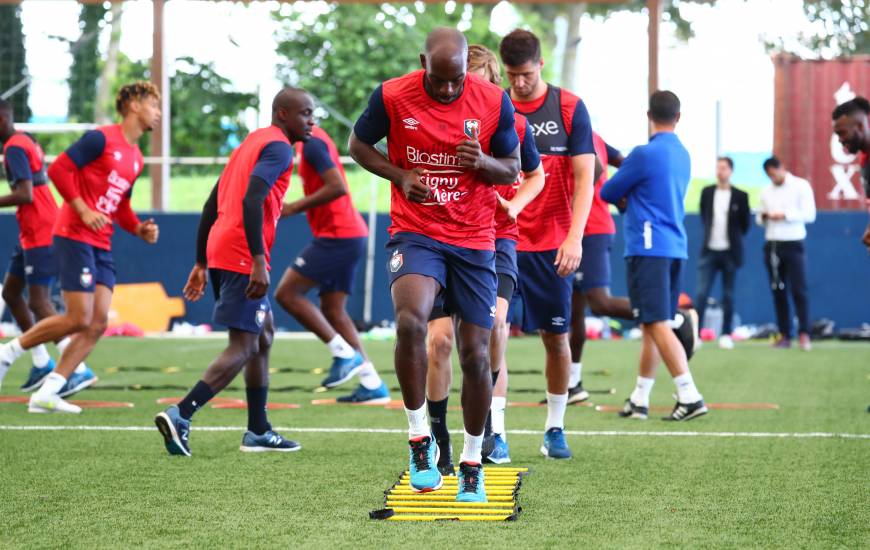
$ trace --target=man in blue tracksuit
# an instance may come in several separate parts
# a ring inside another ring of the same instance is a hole
[[[600,192],[602,199],[619,206],[624,212],[625,253],[629,294],[634,316],[641,325],[643,336],[639,375],[636,386],[619,416],[646,420],[649,409],[649,397],[659,362],[664,361],[675,382],[678,399],[672,413],[663,419],[678,421],[695,418],[706,413],[707,409],[690,373],[685,350],[669,325],[677,313],[682,268],[687,256],[687,239],[684,227],[684,199],[690,179],[690,156],[674,132],[680,117],[680,100],[671,91],[657,91],[650,97],[648,115],[653,131],[649,143],[634,149],[614,176],[604,184]]]

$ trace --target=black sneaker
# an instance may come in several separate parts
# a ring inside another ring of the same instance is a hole
[[[437,467],[442,476],[456,476],[454,465],[452,461],[452,446],[450,438],[439,440],[435,439],[439,449],[439,457]]]
[[[567,404],[571,404],[580,403],[585,401],[589,399],[590,395],[583,387],[582,380],[573,387],[568,389],[568,397]]]
[[[626,399],[623,410],[618,413],[621,418],[630,418],[644,420],[648,418],[649,411],[648,407],[643,407],[636,405],[629,399]]]
[[[708,410],[703,400],[698,401],[693,403],[687,404],[677,402],[672,412],[669,416],[663,417],[663,420],[668,421],[687,421],[705,414],[709,411]]]

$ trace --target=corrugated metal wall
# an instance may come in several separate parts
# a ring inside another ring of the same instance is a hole
[[[857,163],[851,155],[846,154],[833,136],[831,114],[836,105],[850,99],[852,95],[870,96],[870,56],[857,56],[849,59],[825,61],[811,61],[781,54],[773,59],[775,66],[775,95],[774,150],[791,172],[810,181],[814,188],[817,207],[826,210],[849,210],[862,208],[862,194]]]

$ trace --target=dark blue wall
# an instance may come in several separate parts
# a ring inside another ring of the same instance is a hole
[[[810,226],[807,242],[811,314],[813,319],[825,317],[835,320],[840,327],[857,326],[870,320],[870,258],[859,241],[868,220],[865,213],[820,213],[816,223]],[[198,214],[159,214],[154,216],[162,229],[159,245],[150,246],[120,230],[116,232],[114,247],[119,282],[161,281],[170,295],[179,295],[193,261],[195,236],[198,220]],[[739,272],[736,309],[744,323],[762,323],[774,320],[773,307],[762,256],[763,234],[759,227],[752,227],[746,241],[747,258],[745,267]],[[280,223],[272,257],[274,287],[287,267],[312,237],[304,217],[297,216]],[[393,318],[387,281],[385,244],[388,215],[378,215],[372,319],[376,321]],[[691,214],[686,220],[691,254],[684,276],[685,290],[692,296],[696,286],[697,255],[701,231],[699,217]],[[13,215],[0,215],[0,263],[5,262],[16,242],[17,228]],[[625,293],[624,264],[621,257],[622,242],[621,233],[616,238],[613,261],[613,293],[621,295]],[[195,304],[188,304],[185,320],[196,324],[210,322],[213,300],[208,292],[206,298]],[[363,309],[364,265],[361,264],[349,309],[354,318],[361,318]],[[275,310],[277,326],[297,331],[301,327],[277,306]]]

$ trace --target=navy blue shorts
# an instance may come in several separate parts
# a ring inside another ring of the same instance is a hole
[[[523,321],[522,328],[524,332],[532,332],[538,330],[556,334],[569,332],[571,320],[571,296],[572,290],[571,277],[559,277],[554,264],[558,250],[538,252],[518,252],[519,282],[519,292],[522,298],[523,308]]]
[[[513,279],[515,285],[518,279],[517,254],[516,250],[517,242],[511,239],[496,239],[495,244],[496,249],[495,264],[495,270],[498,275],[506,275]]]
[[[495,268],[495,253],[491,251],[468,249],[443,243],[416,233],[403,232],[395,234],[387,244],[389,254],[388,269],[391,285],[400,277],[410,274],[418,274],[434,278],[442,287],[442,297],[445,311],[459,316],[462,320],[488,329],[492,328],[495,311],[497,283]]]
[[[367,238],[315,238],[299,255],[294,262],[292,268],[300,274],[318,283],[320,295],[332,292],[342,292],[349,295],[352,291],[359,262],[365,255]]]
[[[267,295],[258,300],[250,300],[244,294],[250,280],[249,275],[220,269],[210,269],[209,274],[212,284],[215,301],[213,313],[213,322],[234,329],[257,334],[261,333],[271,308]]]
[[[592,289],[609,287],[611,283],[611,252],[613,240],[613,234],[597,234],[584,237],[582,241],[582,257],[578,270],[574,273],[573,287],[576,292],[585,292]]]
[[[86,243],[58,236],[54,236],[53,241],[53,253],[57,262],[61,288],[63,291],[80,292],[93,292],[96,285],[103,285],[112,290],[115,284],[115,267],[112,252]]]
[[[684,260],[678,259],[661,257],[631,256],[626,258],[628,292],[634,318],[642,324],[673,320],[677,312],[681,283],[681,277]]]
[[[27,285],[46,286],[51,286],[58,272],[51,246],[37,247],[25,250],[21,248],[20,244],[17,244],[11,257],[8,273],[22,280],[26,281]]]

